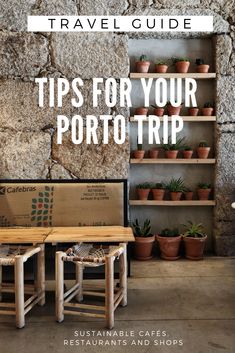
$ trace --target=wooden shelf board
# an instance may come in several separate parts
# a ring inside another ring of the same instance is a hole
[[[185,78],[204,79],[211,79],[216,78],[216,73],[138,73],[134,72],[129,74],[131,79],[150,78]]]
[[[181,116],[182,120],[186,122],[215,122],[216,120],[216,116]],[[130,117],[130,122],[136,122],[138,121],[134,120],[134,117]],[[148,116],[144,121],[144,122],[148,122]],[[159,117],[160,121],[163,121],[163,117]],[[168,117],[168,120],[171,121],[171,117]]]
[[[180,158],[174,159],[160,158],[154,159],[148,158],[140,159],[136,159],[132,158],[131,160],[130,158],[130,164],[215,164],[216,160],[214,159],[195,159],[197,158],[187,159]]]
[[[129,204],[133,206],[215,206],[215,204],[216,204],[214,200],[205,200],[207,201],[196,200],[186,201],[188,200],[176,201],[163,201],[147,200],[141,201],[143,200],[129,200]]]

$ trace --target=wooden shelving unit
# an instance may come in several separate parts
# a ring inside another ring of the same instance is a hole
[[[209,159],[195,159],[197,158],[187,159],[180,158],[174,159],[169,159],[161,158],[155,159],[146,158],[142,159],[130,159],[130,164],[215,164],[216,162],[216,160],[211,158]]]
[[[184,122],[215,122],[216,120],[216,116],[181,116]],[[130,122],[136,123],[138,121],[134,120],[134,117],[130,117]],[[148,116],[144,121],[144,122],[148,122]],[[160,121],[163,121],[163,117],[159,117]],[[168,120],[171,121],[171,117],[168,117]]]
[[[186,201],[188,200],[174,201],[166,200],[162,201],[148,200],[129,200],[129,204],[133,206],[187,206],[185,207],[192,206],[215,206],[216,202],[213,200],[208,200],[204,201],[198,200],[194,200]]]
[[[130,77],[131,79],[150,78],[156,79],[159,78],[184,78],[203,79],[212,79],[216,78],[216,73],[130,73]]]

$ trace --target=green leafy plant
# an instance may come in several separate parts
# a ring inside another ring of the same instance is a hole
[[[138,220],[137,218],[132,224],[132,226],[135,236],[140,237],[150,237],[152,236],[151,231],[151,227],[150,220],[148,219],[145,220],[143,225],[142,227]]]
[[[187,61],[185,62],[190,62],[190,59],[186,57],[172,57],[172,61],[174,65],[175,64],[178,62]]]
[[[153,184],[151,188],[154,189],[165,189],[166,187],[166,185],[165,184],[161,182],[162,183],[157,183]]]
[[[184,180],[181,178],[177,178],[179,179],[172,178],[168,184],[167,183],[166,188],[171,192],[183,192],[185,191],[185,187]]]
[[[210,189],[211,188],[211,184],[209,183],[198,183],[198,188],[201,189]]]
[[[207,141],[200,141],[198,147],[208,147],[208,145]]]
[[[183,145],[182,150],[187,151],[192,151],[192,150],[191,146],[186,146],[188,145],[184,146]]]
[[[200,58],[198,58],[195,60],[195,64],[198,65],[204,65],[205,64],[204,59]]]
[[[175,237],[179,236],[180,232],[179,234],[179,230],[178,228],[168,229],[170,228],[166,228],[162,230],[160,234],[160,236],[165,237]]]
[[[148,57],[146,55],[142,54],[139,59],[139,61],[148,61]]]
[[[183,143],[185,139],[185,137],[180,138],[176,139],[176,143],[174,144],[170,143],[166,144],[162,143],[161,147],[166,151],[174,150],[174,151],[182,149],[184,147],[183,144]],[[170,140],[170,137],[167,139]]]
[[[197,224],[192,222],[193,221],[188,221],[188,224],[183,226],[186,228],[185,234],[184,232],[183,236],[186,237],[201,238],[205,237],[204,229],[202,224],[201,223]]]
[[[215,105],[211,102],[207,102],[204,104],[204,108],[213,108],[214,106]]]
[[[156,105],[152,105],[150,106],[156,109],[161,108],[165,109],[164,108],[166,107],[160,107]]]
[[[150,189],[151,188],[151,184],[146,182],[145,183],[141,183],[136,186],[137,189]]]
[[[172,106],[172,103],[169,101],[167,101],[166,106]],[[184,103],[182,101],[179,106],[183,106]]]
[[[154,63],[157,65],[168,65],[166,61],[160,60],[158,60]]]

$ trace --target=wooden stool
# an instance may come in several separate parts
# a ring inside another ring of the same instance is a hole
[[[60,251],[56,253],[56,318],[58,322],[62,322],[64,319],[64,314],[79,315],[85,317],[89,317],[106,318],[106,327],[110,329],[114,328],[114,312],[118,305],[127,306],[127,269],[126,248],[126,244],[119,244],[119,246],[111,246],[107,248],[94,248],[92,244],[85,244],[81,243],[76,245],[64,252]],[[103,292],[99,291],[101,286],[88,285],[87,291],[83,283],[83,269],[86,267],[93,267],[96,266],[105,266],[105,288]],[[73,261],[76,267],[76,281],[74,286],[64,293],[64,261]],[[83,301],[83,295],[96,296],[105,298],[105,306],[75,303],[70,301],[75,297],[78,302]],[[114,262],[116,258],[119,258],[119,287],[114,287]]]
[[[0,314],[7,315],[15,315],[16,319],[16,325],[19,329],[25,326],[25,316],[37,303],[41,306],[45,304],[45,284],[44,245],[30,246],[22,246],[0,245]],[[35,254],[37,254],[37,274],[34,285],[24,285],[24,263]],[[14,284],[6,283],[2,283],[2,266],[14,266],[14,274],[15,282]],[[2,293],[15,293],[15,303],[2,302]],[[31,295],[25,302],[25,294]]]

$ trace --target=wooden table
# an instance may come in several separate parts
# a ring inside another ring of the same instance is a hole
[[[80,242],[116,242],[120,243],[123,242],[125,243],[132,242],[135,240],[132,229],[130,227],[114,226],[97,226],[91,227],[88,226],[84,227],[54,227],[48,235],[45,240],[46,243],[57,243]]]
[[[31,243],[36,244],[44,243],[46,238],[52,230],[51,228],[37,227],[17,227],[11,228],[5,227],[7,228],[0,228],[0,244],[8,243],[9,244],[14,244],[18,243],[29,244]]]

